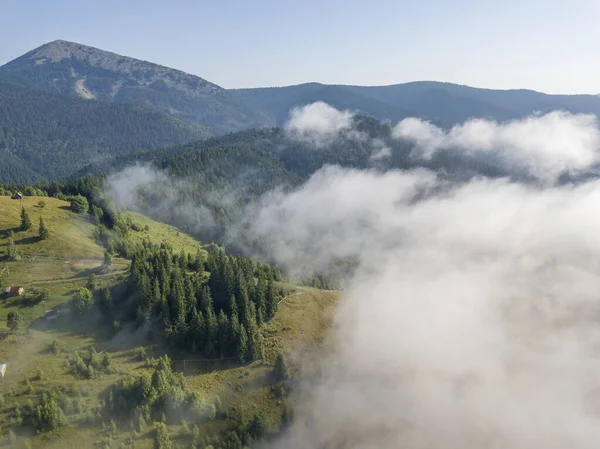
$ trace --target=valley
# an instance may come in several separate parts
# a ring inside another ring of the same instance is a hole
[[[165,21],[177,6],[88,5],[102,26],[88,36],[100,48],[56,37],[55,22],[71,30],[86,23],[73,5],[65,9],[59,0],[48,20],[23,28],[31,45],[5,58],[0,66],[0,448],[288,449],[595,448],[599,438],[599,348],[600,228],[600,95],[551,93],[524,89],[488,89],[412,77],[421,67],[417,57],[433,60],[434,73],[449,73],[454,34],[436,34],[428,10],[426,38],[372,4],[360,11],[360,20],[324,40],[301,26],[305,5],[237,6],[222,17],[208,13],[217,6],[190,2],[178,12],[176,29]],[[472,80],[501,60],[506,76],[527,76],[493,46],[466,79]],[[354,5],[335,11],[320,3],[309,21],[345,16]],[[353,85],[353,81],[420,80],[384,85]],[[279,80],[270,87],[247,87],[253,79]],[[363,15],[382,25],[371,33]],[[487,53],[467,48],[459,58]],[[546,80],[560,83],[559,66]],[[75,40],[89,34],[73,31],[66,36]],[[328,82],[311,81],[329,70]],[[23,12],[28,20],[44,8]],[[376,46],[372,38],[390,32]],[[150,61],[174,61],[173,68]],[[390,38],[409,29],[400,41]]]

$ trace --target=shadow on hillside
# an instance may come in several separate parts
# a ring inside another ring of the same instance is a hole
[[[101,323],[94,316],[86,317],[81,317],[70,308],[70,301],[68,301],[53,309],[59,310],[59,315],[57,319],[49,320],[44,316],[38,318],[30,323],[30,328],[39,331],[51,331],[65,334],[70,337],[89,337],[94,341],[88,346],[95,346],[111,338],[110,327]]]
[[[21,300],[13,302],[11,305],[12,306],[16,305],[19,308],[30,308],[35,306],[41,303],[42,301],[41,299],[33,297],[23,297]]]
[[[63,206],[58,206],[58,209],[69,211],[71,211],[71,207],[66,205],[61,205]]]
[[[29,237],[23,238],[18,241],[15,241],[15,245],[32,244],[40,241],[41,240],[39,236],[31,236]]]
[[[20,227],[16,226],[16,227],[5,229],[1,231],[0,232],[0,238],[8,238],[11,233],[13,234],[13,239],[14,237],[14,235],[18,233],[20,231]]]

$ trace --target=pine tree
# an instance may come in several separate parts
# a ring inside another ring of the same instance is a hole
[[[190,327],[191,339],[195,348],[204,348],[206,343],[205,333],[206,335],[205,321],[202,313],[195,309],[194,309]]]
[[[112,264],[112,255],[107,251],[106,250],[104,254],[103,267],[105,268],[109,268]]]
[[[49,231],[47,227],[46,227],[42,218],[43,217],[40,217],[38,233],[40,239],[43,240],[47,239],[49,236]]]
[[[241,328],[239,320],[237,314],[232,314],[230,321],[230,329],[228,354],[233,355],[238,355],[238,349],[240,337]]]
[[[21,223],[20,227],[21,231],[25,231],[30,229],[32,225],[29,217],[26,211],[25,211],[24,207],[22,207],[21,214]]]
[[[283,356],[280,352],[276,358],[273,371],[273,375],[276,381],[280,382],[285,380],[289,377],[287,365]]]
[[[182,330],[185,326],[185,290],[181,272],[179,269],[175,269],[172,274],[172,287],[168,297],[170,317],[170,321],[177,329]]]
[[[213,310],[209,309],[207,313],[206,320],[206,339],[205,350],[206,354],[212,357],[216,356],[216,352],[218,349],[218,320]]]
[[[219,314],[218,321],[218,344],[219,354],[222,359],[227,354],[229,345],[229,328],[230,330],[229,320],[222,309]]]
[[[275,293],[273,282],[272,280],[269,280],[267,287],[266,295],[265,300],[265,317],[264,317],[266,321],[270,321],[274,316],[277,310],[277,297]]]
[[[240,325],[240,329],[238,342],[237,347],[237,355],[241,362],[245,363],[247,359],[248,347],[248,337],[247,332],[243,325]]]

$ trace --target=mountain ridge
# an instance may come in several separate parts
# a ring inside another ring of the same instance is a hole
[[[238,103],[227,95],[225,89],[200,77],[172,68],[69,41],[57,40],[38,47],[0,67],[0,76],[35,89],[66,96],[111,102],[132,103],[151,107],[180,118],[200,123],[216,132],[226,132],[265,124],[261,114]]]
[[[472,118],[486,118],[500,122],[559,109],[577,113],[591,113],[600,116],[600,96],[589,94],[553,95],[529,89],[490,89],[439,81],[416,81],[379,86],[366,86],[311,82],[288,86],[230,89],[226,89],[199,76],[161,65],[89,46],[59,39],[36,48],[0,67],[0,76],[35,89],[83,99],[136,104],[153,108],[179,118],[200,123],[215,135],[256,127],[280,126],[286,122],[290,109],[317,101],[323,101],[338,109],[350,109],[377,119],[396,121],[411,116],[429,120],[440,126],[449,127]]]

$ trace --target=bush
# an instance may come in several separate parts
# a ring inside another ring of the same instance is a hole
[[[71,208],[72,211],[80,214],[87,213],[89,209],[89,205],[88,200],[84,197],[80,195],[78,195],[70,198]]]
[[[92,274],[89,275],[86,285],[86,288],[92,292],[96,291],[98,287],[97,281],[96,279],[96,275],[92,273]]]
[[[7,326],[12,332],[16,331],[19,326],[20,326],[22,322],[22,318],[19,312],[15,311],[12,311],[8,313],[7,318]]]
[[[46,202],[44,200],[40,200],[38,203],[38,207],[40,208],[44,208],[46,206]]]
[[[172,447],[169,434],[167,428],[165,424],[160,422],[155,422],[154,424],[155,430],[154,443],[153,445],[154,449],[171,449]]]
[[[251,420],[246,429],[247,433],[254,439],[252,440],[258,440],[262,438],[266,435],[267,430],[265,416],[261,413],[259,413],[254,415],[253,419]]]
[[[65,347],[59,340],[55,340],[49,345],[48,350],[49,352],[54,354],[58,354],[65,351]]]
[[[32,289],[31,294],[28,296],[31,298],[35,301],[39,302],[46,301],[50,298],[50,290],[47,288],[40,288],[38,289]]]
[[[91,291],[85,287],[81,287],[75,296],[74,301],[75,306],[78,311],[82,315],[89,310],[93,303],[93,297]]]
[[[147,354],[144,348],[145,347],[141,347],[137,349],[136,354],[138,360],[141,361],[145,361],[147,358]]]

